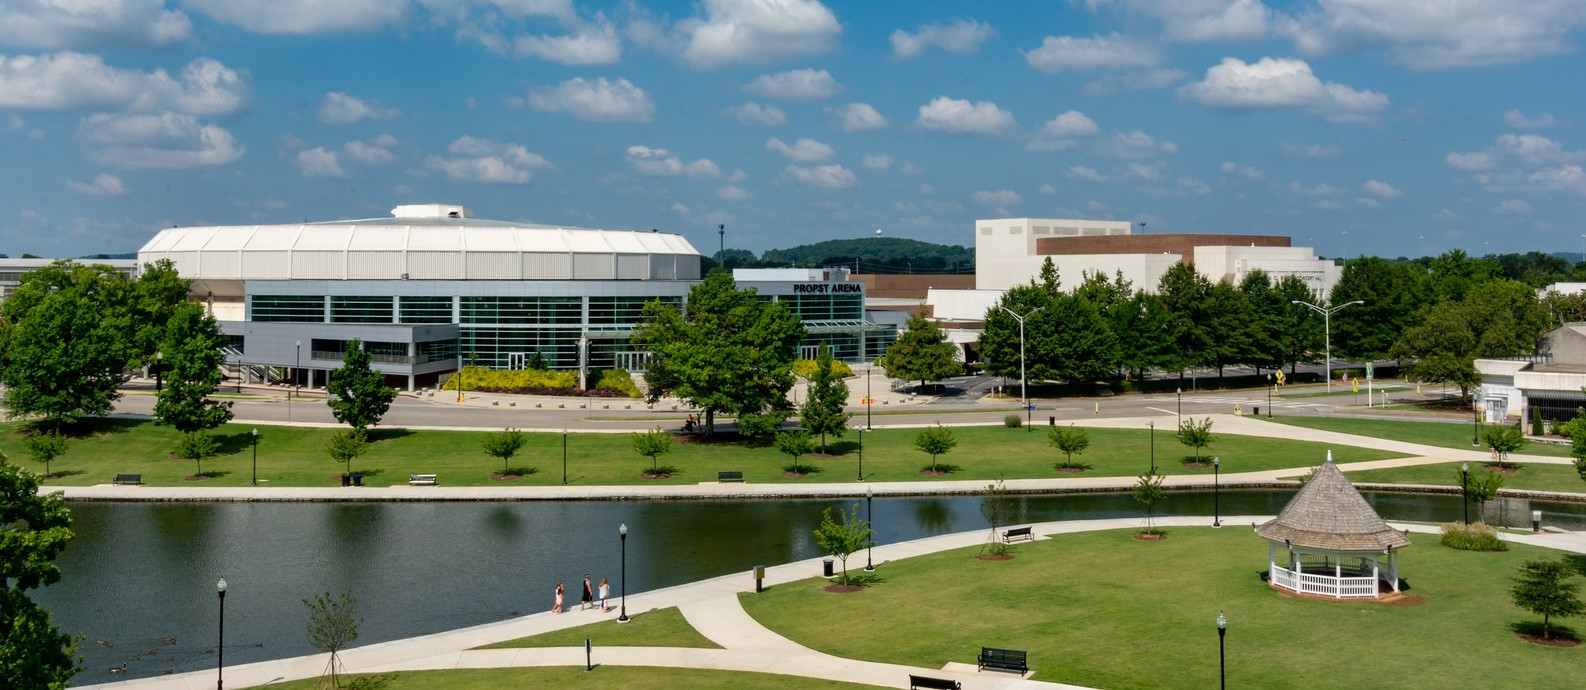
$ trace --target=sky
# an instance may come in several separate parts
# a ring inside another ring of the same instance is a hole
[[[432,0],[0,0],[0,253],[57,256],[133,252],[161,228],[385,217],[399,203],[462,203],[484,218],[615,229],[658,229],[683,234],[704,254],[715,253],[722,224],[727,247],[760,251],[832,239],[882,235],[972,246],[974,220],[1010,216],[1142,221],[1146,232],[1285,234],[1327,256],[1420,256],[1459,248],[1473,254],[1586,250],[1586,124],[1582,0],[1072,0],[972,2]]]

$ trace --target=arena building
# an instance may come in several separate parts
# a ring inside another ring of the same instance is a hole
[[[137,252],[140,264],[169,258],[183,277],[192,280],[192,294],[206,303],[228,338],[227,363],[248,381],[274,381],[281,374],[298,385],[322,385],[327,372],[340,366],[349,340],[361,340],[375,367],[409,390],[434,385],[466,362],[499,369],[522,368],[538,354],[552,369],[579,370],[582,383],[591,371],[618,368],[642,372],[647,354],[628,342],[645,304],[654,300],[680,306],[700,277],[700,254],[683,236],[670,232],[575,228],[479,219],[464,205],[399,205],[388,218],[292,224],[171,228],[160,232]],[[864,319],[864,283],[848,281],[845,270],[735,270],[740,287],[756,287],[763,298],[784,303],[804,320],[807,331],[800,355],[810,355],[824,342],[844,361],[863,361],[896,336]]]

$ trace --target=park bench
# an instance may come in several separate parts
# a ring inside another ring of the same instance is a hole
[[[438,481],[436,474],[415,474],[410,475],[409,484],[412,486],[427,485],[432,486],[437,485]]]
[[[964,686],[961,682],[943,677],[919,676],[909,673],[909,690],[915,690],[915,688],[931,688],[931,690],[963,690]]]
[[[1021,527],[1002,531],[1002,541],[1005,543],[1010,543],[1016,540],[1033,540],[1032,526]]]
[[[1027,651],[983,647],[981,652],[977,659],[980,670],[991,668],[999,670],[1013,671],[1022,674],[1029,671],[1026,663]]]
[[[955,680],[910,674],[910,686],[911,690],[922,688],[934,690],[961,690],[962,686],[960,682]]]
[[[113,483],[119,485],[125,484],[138,485],[142,485],[141,474],[124,474],[117,474]]]
[[[744,480],[742,471],[720,471],[718,474],[718,483],[733,482],[743,482]]]

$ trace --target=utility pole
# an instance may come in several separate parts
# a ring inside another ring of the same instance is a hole
[[[1311,303],[1299,300],[1291,300],[1291,304],[1304,305],[1315,311],[1324,315],[1324,334],[1326,349],[1326,365],[1327,393],[1331,390],[1330,315],[1352,305],[1363,305],[1364,301],[1356,300],[1329,308],[1323,308]]]
[[[1011,315],[1018,321],[1020,328],[1020,364],[1021,396],[1027,416],[1026,425],[1028,431],[1034,431],[1030,426],[1033,416],[1028,402],[1025,355],[1025,322],[1028,317],[1045,308],[1037,307],[1022,315],[1016,313],[1004,306],[998,306]]]

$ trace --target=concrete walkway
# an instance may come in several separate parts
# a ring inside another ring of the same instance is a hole
[[[770,673],[888,687],[906,687],[909,673],[955,679],[968,690],[1015,690],[1029,688],[1081,688],[1076,686],[1034,681],[1002,672],[978,672],[972,662],[975,650],[965,649],[961,660],[933,669],[847,659],[814,651],[763,627],[742,609],[737,595],[753,590],[753,578],[746,572],[628,596],[627,607],[634,614],[676,606],[693,627],[722,648],[601,647],[596,640],[592,660],[597,665],[677,667]],[[441,633],[359,647],[341,654],[347,673],[374,673],[446,669],[558,666],[582,666],[585,662],[584,648],[479,649],[475,647],[616,618],[615,601],[613,612],[571,610],[564,614],[543,613]],[[319,676],[326,668],[327,656],[321,654],[228,667],[225,672],[230,687],[249,687]],[[875,547],[874,556],[879,570],[892,561],[985,543],[987,531],[977,530]],[[87,687],[150,690],[207,690],[215,685],[214,670],[131,680]],[[1140,527],[1140,518],[1039,523],[1033,526],[1038,540],[1061,534]],[[1586,553],[1586,533],[1500,534],[1506,540],[1575,553]],[[815,558],[766,569],[766,587],[780,586],[820,575],[822,558]],[[1207,517],[1157,517],[1156,524],[1169,527],[1207,527]],[[1272,516],[1224,516],[1226,528],[1269,520]],[[1411,532],[1437,534],[1436,525],[1391,523],[1395,528]],[[1039,669],[1043,660],[1036,658],[1031,663]]]

